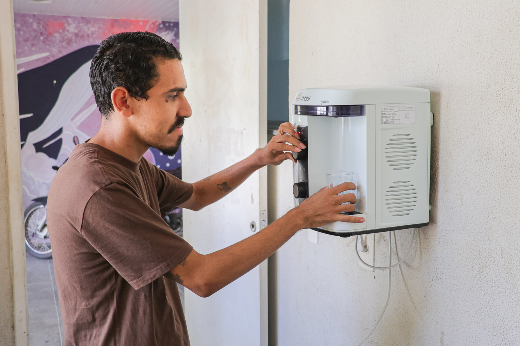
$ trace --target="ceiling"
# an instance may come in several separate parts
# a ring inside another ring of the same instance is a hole
[[[87,17],[121,19],[141,19],[146,20],[179,21],[179,0],[73,0],[47,0],[36,2],[28,0],[13,0],[14,10],[15,13],[25,13],[54,15]]]

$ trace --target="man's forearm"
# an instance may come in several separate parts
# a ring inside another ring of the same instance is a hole
[[[208,255],[202,255],[193,250],[184,261],[171,270],[172,277],[198,295],[206,297],[212,294],[253,268],[264,260],[290,238],[300,229],[318,227],[335,221],[360,223],[365,222],[364,218],[343,214],[354,211],[356,199],[354,194],[339,195],[342,191],[352,190],[357,187],[350,181],[330,188],[323,188],[308,198],[299,205],[258,233],[224,249]]]
[[[194,191],[193,192],[195,205],[191,209],[199,210],[219,200],[227,195],[245,181],[250,175],[263,166],[258,159],[258,149],[257,151],[245,159],[230,167],[209,177],[199,181],[193,184]]]
[[[303,226],[298,221],[296,210],[291,210],[288,214],[273,223],[258,233],[224,249],[207,255],[201,255],[194,251],[188,256],[183,264],[175,268],[171,272],[175,280],[183,284],[198,295],[205,297],[209,296],[240,277],[261,263],[296,233]]]
[[[199,210],[221,199],[240,185],[254,172],[265,165],[278,165],[287,160],[295,161],[291,153],[296,152],[300,152],[306,146],[297,139],[298,135],[291,124],[287,122],[280,125],[277,135],[273,137],[265,147],[256,150],[252,155],[236,164],[226,169],[207,178],[193,184],[193,196],[188,200],[179,206],[181,207],[193,210]]]

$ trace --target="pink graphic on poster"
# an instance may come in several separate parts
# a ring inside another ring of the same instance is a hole
[[[20,111],[21,149],[24,208],[31,204],[33,200],[46,195],[52,179],[56,172],[53,166],[61,166],[69,156],[74,147],[73,137],[77,136],[82,143],[93,136],[97,131],[101,122],[101,117],[94,100],[88,75],[91,60],[101,41],[113,34],[128,31],[145,31],[154,32],[179,48],[179,22],[168,22],[139,20],[104,19],[15,13],[15,25]],[[180,151],[174,156],[166,156],[152,148],[145,154],[145,158],[162,169],[180,177],[181,155]]]

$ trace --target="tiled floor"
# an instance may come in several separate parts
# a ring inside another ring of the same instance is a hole
[[[58,297],[54,275],[53,259],[38,259],[27,253],[27,281],[29,312],[29,334],[31,346],[59,346],[63,345],[63,325],[60,314]]]

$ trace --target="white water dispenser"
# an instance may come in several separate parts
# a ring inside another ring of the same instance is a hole
[[[433,115],[430,110],[430,92],[426,89],[407,87],[374,87],[370,86],[354,87],[339,87],[302,89],[298,91],[292,107],[293,122],[306,149],[293,154],[297,161],[294,165],[294,191],[295,205],[327,185],[327,174],[345,172],[353,174],[357,188],[356,214],[365,218],[365,223],[355,223],[335,222],[316,229],[321,232],[345,237],[353,235],[426,226],[429,222],[429,202],[431,127],[433,123]]]

